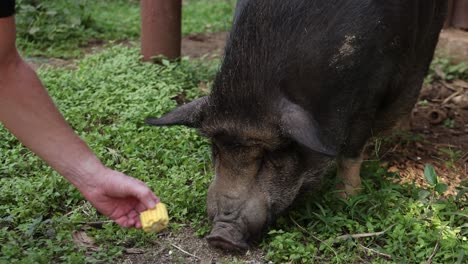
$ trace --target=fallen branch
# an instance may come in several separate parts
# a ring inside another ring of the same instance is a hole
[[[390,259],[392,258],[392,256],[381,252],[377,250],[370,248],[364,246],[360,244],[357,244],[364,249],[365,249],[371,252],[384,257]]]
[[[432,145],[434,145],[438,147],[456,148],[455,149],[459,148],[460,147],[451,144],[443,143],[432,143]]]
[[[328,247],[335,255],[338,259],[338,255],[336,251],[327,243],[321,240],[315,236],[310,232],[305,229],[305,228],[301,226],[290,216],[291,221],[304,232],[308,234],[313,238],[321,243],[322,243]]]
[[[438,240],[433,251],[431,255],[425,263],[426,264],[431,264],[432,262],[432,260],[438,250],[439,246],[439,240]]]
[[[445,87],[455,92],[459,90],[457,89],[450,84],[445,81],[441,81],[441,84]]]
[[[462,94],[462,91],[458,91],[453,93],[445,99],[442,103],[444,105],[446,104],[455,97]]]
[[[142,254],[146,252],[146,250],[145,249],[137,248],[125,248],[124,251],[127,254]]]
[[[74,222],[74,224],[82,224],[92,226],[100,226],[107,223],[111,223],[114,221],[112,220],[107,220],[103,221],[99,221],[85,222]]]
[[[78,210],[83,208],[85,206],[83,205],[80,206],[68,212],[61,217],[66,217]]]
[[[382,235],[385,233],[391,228],[395,225],[391,225],[391,226],[384,230],[384,231],[369,233],[351,234],[338,236],[335,240],[341,240],[351,238],[360,238],[378,236]]]
[[[179,247],[174,244],[172,244],[170,245],[177,249],[186,254],[197,259],[197,260],[201,260],[199,257],[186,251]]]

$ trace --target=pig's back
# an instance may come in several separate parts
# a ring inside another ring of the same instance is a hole
[[[234,25],[225,52],[225,58],[212,94],[230,98],[223,105],[245,103],[254,100],[260,105],[268,106],[278,97],[285,95],[311,112],[321,126],[340,142],[349,137],[350,130],[362,130],[366,136],[374,124],[383,127],[392,122],[379,123],[375,118],[390,116],[409,111],[416,98],[431,59],[444,18],[446,0],[294,0],[290,1],[274,0],[239,0]]]

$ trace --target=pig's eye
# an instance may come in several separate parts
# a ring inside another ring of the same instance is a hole
[[[212,143],[212,154],[213,156],[217,156],[219,153],[219,147],[214,143]]]
[[[244,147],[237,141],[233,140],[224,138],[219,138],[219,137],[217,138],[212,140],[212,145],[217,147],[218,149],[223,150],[233,150],[238,149]]]
[[[278,168],[282,167],[284,164],[283,165],[284,158],[290,156],[290,145],[286,144],[274,150],[266,151],[265,152],[263,156],[264,161],[265,161],[272,165],[273,167]]]
[[[224,148],[233,150],[242,148],[242,145],[236,142],[227,142],[229,143],[224,143],[223,146]]]
[[[275,168],[280,166],[280,164],[276,154],[273,152],[267,152],[263,157],[263,161],[269,163],[267,164],[271,164]]]

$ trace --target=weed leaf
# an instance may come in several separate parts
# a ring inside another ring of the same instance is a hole
[[[448,187],[447,185],[442,183],[438,183],[435,187],[435,191],[436,189],[437,193],[442,194],[446,191],[447,191]]]
[[[437,179],[437,175],[434,169],[430,164],[426,164],[426,165],[424,169],[424,175],[429,185],[433,186],[437,184],[438,183]]]

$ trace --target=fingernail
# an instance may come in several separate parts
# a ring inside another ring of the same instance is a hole
[[[151,200],[150,200],[147,205],[149,208],[150,209],[151,209],[155,207],[157,203],[155,201]]]

